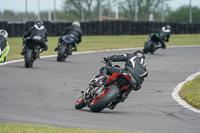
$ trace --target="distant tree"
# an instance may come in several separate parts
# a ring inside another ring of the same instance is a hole
[[[138,21],[148,21],[149,17],[149,16],[152,12],[155,18],[156,16],[157,21],[158,21],[161,15],[161,0],[137,0],[138,2],[137,4],[136,0],[126,0],[124,1],[120,4],[121,6],[120,5],[121,14],[125,17],[129,19],[134,20],[135,16],[135,9],[137,5],[138,7]]]
[[[3,12],[1,17],[1,21],[10,21],[15,20],[12,18],[15,18],[15,13],[12,11],[8,10],[4,10],[4,12]]]
[[[166,21],[169,22],[176,22],[185,23],[189,23],[189,19],[190,7],[185,5],[183,6],[182,6],[176,10],[174,11],[169,12],[169,13],[166,17]],[[199,23],[200,21],[200,8],[196,6],[194,7],[192,7],[192,22],[195,23]]]
[[[96,2],[93,0],[65,0],[64,4],[63,9],[66,14],[66,15],[70,21],[73,20],[77,20],[81,21],[82,17],[82,7],[84,10],[84,16],[86,21],[89,20],[91,20],[93,17],[93,11],[92,6],[93,2]]]

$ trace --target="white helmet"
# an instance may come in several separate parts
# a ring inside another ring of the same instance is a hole
[[[166,25],[162,27],[162,31],[165,32],[171,32],[171,28],[170,25]]]
[[[6,39],[8,36],[8,34],[6,30],[1,29],[0,31],[0,35],[3,35]]]
[[[71,24],[74,26],[76,26],[80,28],[80,22],[79,21],[75,21]]]

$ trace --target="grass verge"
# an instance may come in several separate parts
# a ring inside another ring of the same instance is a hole
[[[189,82],[185,83],[181,90],[179,92],[179,96],[189,104],[198,109],[200,109],[200,75],[196,77],[196,78]]]
[[[94,130],[82,129],[76,128],[78,129],[67,128],[51,127],[47,126],[35,125],[17,124],[0,124],[0,133],[132,133],[130,132],[120,131],[116,131],[100,130]]]

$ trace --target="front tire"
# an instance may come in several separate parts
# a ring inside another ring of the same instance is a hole
[[[32,67],[33,65],[33,61],[32,56],[33,50],[31,49],[27,49],[25,53],[25,67],[28,68]]]
[[[75,108],[79,110],[86,106],[86,105],[84,101],[84,96],[82,96],[84,95],[80,96],[78,100],[77,100],[75,104]]]
[[[112,85],[108,87],[106,88],[108,89],[105,89],[103,94],[98,97],[99,98],[94,99],[90,105],[90,110],[93,112],[99,112],[103,110],[105,108],[115,99],[116,99],[119,93],[119,89],[116,85]]]

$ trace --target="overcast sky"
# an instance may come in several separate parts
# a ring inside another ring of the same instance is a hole
[[[11,10],[17,12],[21,12],[25,11],[25,0],[0,0],[1,1],[0,6],[0,11],[9,10]],[[40,11],[46,11],[50,8],[52,11],[54,8],[54,0],[39,0],[40,5],[39,7]],[[165,0],[165,3],[168,3],[172,9],[175,9],[179,7],[180,6],[189,4],[190,0]],[[38,0],[27,0],[28,2],[28,12],[33,12],[37,13],[38,9]],[[56,8],[57,10],[61,10],[63,6],[62,4],[64,0],[56,0]],[[200,7],[200,0],[192,0],[192,6],[196,6]],[[120,0],[118,1],[122,1],[124,0]]]

